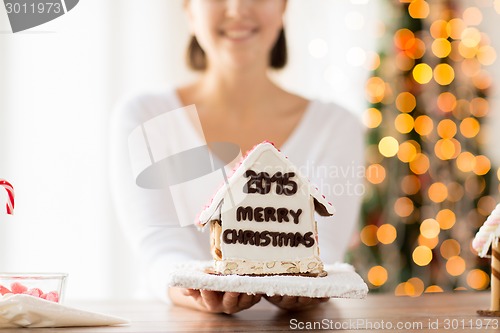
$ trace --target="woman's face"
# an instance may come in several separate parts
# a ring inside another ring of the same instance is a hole
[[[245,66],[259,65],[268,66],[270,52],[283,25],[282,19],[286,4],[286,0],[188,0],[186,6],[191,28],[199,43],[206,53],[209,67],[216,66],[220,68],[226,68],[230,66],[240,67]]]

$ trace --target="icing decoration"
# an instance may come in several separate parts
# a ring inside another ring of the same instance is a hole
[[[473,248],[477,251],[480,257],[486,257],[489,249],[493,242],[498,242],[500,235],[500,204],[495,207],[495,208],[481,227],[477,233],[472,243]]]
[[[499,241],[500,235],[500,204],[498,204],[481,227],[474,239],[472,245],[480,257],[486,257],[491,247],[491,302],[489,310],[479,310],[478,313],[483,316],[493,316],[500,317],[500,245]]]
[[[324,267],[319,257],[319,250],[317,242],[317,230],[314,215],[315,211],[321,215],[329,216],[334,213],[333,207],[305,177],[300,174],[299,170],[270,143],[265,142],[255,147],[247,155],[223,187],[218,190],[210,205],[202,211],[199,217],[198,225],[203,226],[210,222],[211,253],[215,261],[214,270],[216,274],[296,274],[321,273]],[[261,270],[256,267],[266,267]]]

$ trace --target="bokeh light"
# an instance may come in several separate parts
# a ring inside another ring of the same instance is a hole
[[[466,178],[465,183],[465,191],[468,197],[474,199],[478,196],[483,192],[485,187],[485,183],[483,179],[479,178],[474,175],[470,175]]]
[[[455,73],[453,67],[452,67],[448,64],[438,64],[435,68],[433,74],[434,72],[434,78],[437,83],[443,86],[446,86],[452,83],[455,78]]]
[[[411,30],[407,29],[401,29],[397,31],[396,32],[394,36],[394,42],[395,46],[399,48],[401,50],[405,50],[409,42],[414,40],[415,39],[415,35],[414,34]]]
[[[473,27],[467,27],[469,28],[465,28],[462,32],[461,37],[462,42],[466,47],[471,48],[477,47],[481,40],[481,34],[477,28]]]
[[[483,155],[480,155],[475,157],[475,165],[473,171],[476,175],[484,175],[488,173],[491,168],[491,163],[488,157],[487,157]]]
[[[403,282],[398,284],[394,291],[395,296],[407,296],[405,289],[406,282]]]
[[[497,204],[495,198],[491,196],[484,196],[480,198],[478,202],[477,207],[478,212],[484,216],[488,216],[493,210]]]
[[[443,290],[440,286],[434,285],[430,285],[432,286],[428,286],[425,290],[424,293],[439,293],[443,292]]]
[[[442,230],[446,230],[451,229],[454,225],[456,221],[456,217],[455,214],[452,210],[448,209],[443,209],[438,212],[436,216],[436,220],[439,224],[439,225]]]
[[[426,246],[417,246],[413,252],[412,254],[412,258],[415,263],[420,266],[424,266],[428,265],[431,261],[433,257],[433,256],[432,252],[430,248]]]
[[[416,65],[413,70],[413,76],[414,80],[420,84],[426,84],[431,81],[433,75],[433,71],[432,69],[429,65],[424,63],[419,63],[421,64]]]
[[[466,28],[467,27],[465,23],[462,19],[458,18],[453,18],[447,23],[447,27],[446,27],[448,35],[452,38],[455,39],[461,39],[462,35],[462,33]]]
[[[412,111],[413,111],[416,106],[416,99],[414,95],[409,92],[402,92],[397,96],[396,101],[396,106],[398,110],[404,113],[408,113]]]
[[[479,133],[480,129],[480,124],[475,118],[469,117],[464,119],[463,119],[460,125],[460,131],[463,136],[467,138],[472,138],[476,136]]]
[[[437,157],[442,160],[448,160],[454,158],[456,158],[460,152],[461,148],[460,144],[457,140],[453,139],[441,139],[436,142],[434,150]]]
[[[439,122],[437,129],[438,134],[441,138],[446,139],[453,138],[457,132],[457,127],[454,121],[450,119],[444,119]]]
[[[415,297],[419,297],[424,291],[424,284],[422,280],[416,277],[412,278],[410,278],[405,285],[405,291],[408,296]]]
[[[383,119],[382,114],[378,109],[374,108],[368,108],[363,114],[362,120],[366,127],[370,128],[374,128],[378,127],[381,123]]]
[[[448,190],[445,184],[441,182],[435,182],[429,187],[428,191],[428,195],[430,199],[434,202],[438,203],[442,202],[447,199],[448,194]]]
[[[388,278],[388,273],[386,269],[384,267],[380,266],[375,266],[371,268],[370,269],[368,273],[368,281],[373,285],[377,287],[381,286],[386,283],[386,282]]]
[[[404,51],[407,56],[412,59],[419,59],[423,57],[426,51],[426,47],[424,42],[420,39],[419,38],[415,38],[411,40],[405,45],[405,49]]]
[[[406,141],[400,144],[399,149],[397,155],[400,160],[405,163],[408,163],[412,161],[416,158],[418,152],[417,147],[418,143],[414,141],[410,140],[411,141]]]
[[[453,202],[458,202],[463,198],[464,194],[464,187],[460,184],[457,182],[450,182],[448,185],[448,201]]]
[[[478,74],[473,77],[472,80],[473,83],[476,88],[482,90],[486,90],[491,87],[492,83],[492,78],[490,74],[486,71],[485,70],[481,70]]]
[[[419,235],[417,241],[418,245],[420,246],[424,246],[430,249],[433,249],[438,245],[439,241],[439,237],[427,238],[422,235]]]
[[[415,131],[422,136],[424,136],[429,135],[432,131],[434,126],[433,121],[430,117],[426,115],[421,115],[423,116],[419,116],[415,119],[414,128],[415,126]]]
[[[400,184],[401,186],[401,190],[407,195],[413,195],[419,192],[421,187],[421,183],[418,177],[414,175],[408,175],[403,177]]]
[[[364,68],[370,71],[374,71],[374,70],[378,69],[381,63],[381,59],[379,54],[373,51],[367,51],[367,60],[364,65]]]
[[[429,14],[430,10],[429,4],[426,1],[422,0],[412,0],[408,8],[409,13],[412,18],[417,19],[422,19],[426,18]]]
[[[449,92],[443,92],[438,96],[437,103],[439,109],[444,112],[451,112],[456,108],[457,104],[457,100],[454,94],[453,94]]]
[[[481,63],[480,63],[474,59],[464,59],[461,64],[461,69],[464,74],[470,78],[471,78],[479,74],[481,70]]]
[[[452,48],[451,44],[447,39],[443,38],[438,38],[437,40],[436,38],[432,44],[432,51],[435,56],[439,58],[446,58],[451,52]]]
[[[458,276],[464,273],[466,266],[465,260],[462,257],[458,256],[454,256],[450,258],[449,258],[446,264],[446,270],[450,275],[454,276]]]
[[[401,133],[404,134],[408,133],[412,131],[414,127],[414,119],[411,115],[404,113],[398,115],[395,120],[394,123],[396,130]]]
[[[434,238],[438,236],[440,232],[440,226],[438,222],[434,219],[426,219],[421,223],[420,228],[420,232],[422,236],[429,239]]]
[[[379,143],[379,150],[382,155],[386,157],[391,157],[396,155],[399,149],[399,144],[397,140],[393,137],[392,136],[388,136],[383,138],[382,138]]]
[[[431,36],[435,39],[446,39],[449,37],[448,28],[448,23],[447,21],[442,19],[438,19],[438,20],[433,21],[430,28]]]
[[[458,47],[459,55],[467,59],[472,59],[476,57],[478,50],[478,48],[476,47],[469,47],[465,44],[464,43],[460,43]]]
[[[495,62],[497,58],[497,54],[495,49],[491,46],[490,45],[487,45],[480,47],[477,53],[477,59],[479,63],[485,66],[487,66],[491,65]]]
[[[490,280],[490,277],[483,271],[479,269],[472,269],[467,275],[467,284],[472,288],[476,290],[483,290],[487,288],[489,284]]]
[[[414,205],[412,200],[407,197],[401,197],[396,200],[394,206],[394,210],[397,215],[401,217],[408,217],[412,213],[414,209]]]
[[[461,249],[459,242],[453,239],[447,239],[441,244],[440,249],[441,256],[446,259],[449,259],[453,257],[459,256]]]
[[[386,85],[384,81],[381,78],[377,77],[373,77],[369,79],[368,78],[366,85],[366,91],[368,98],[371,103],[377,103],[381,102],[385,95]]]
[[[458,169],[462,171],[463,172],[470,172],[474,170],[476,161],[475,157],[472,153],[468,152],[463,152],[458,155],[456,162]]]
[[[430,166],[430,162],[428,157],[424,154],[420,153],[409,163],[411,171],[416,174],[419,175],[423,174],[427,172]]]
[[[465,23],[469,26],[475,26],[480,25],[483,19],[483,17],[482,13],[480,9],[476,7],[470,7],[465,9],[462,16]]]
[[[378,164],[373,164],[369,166],[368,167],[366,171],[366,177],[369,182],[373,184],[378,184],[382,183],[385,179],[386,177],[386,173],[385,169],[382,165]]]
[[[397,233],[396,229],[393,225],[389,224],[383,224],[378,228],[377,233],[377,237],[380,243],[385,244],[390,244],[394,242],[397,237]]]
[[[360,233],[360,238],[363,243],[367,246],[374,246],[378,244],[377,233],[378,227],[374,225],[368,225],[363,228]]]

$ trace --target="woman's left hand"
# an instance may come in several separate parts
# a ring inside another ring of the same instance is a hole
[[[296,296],[285,296],[275,295],[273,296],[264,296],[269,302],[273,304],[282,309],[292,311],[298,311],[308,309],[317,306],[322,303],[328,302],[329,298],[316,298]]]

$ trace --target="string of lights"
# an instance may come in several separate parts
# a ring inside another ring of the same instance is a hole
[[[390,35],[390,40],[380,41],[383,48],[375,62],[373,74],[366,83],[366,96],[370,105],[363,117],[365,125],[369,128],[366,158],[367,193],[362,211],[362,225],[359,232],[360,244],[350,253],[349,259],[363,276],[373,291],[391,291],[397,295],[418,296],[425,292],[440,292],[446,290],[483,290],[489,286],[489,262],[478,260],[470,245],[475,233],[498,202],[500,172],[483,152],[486,139],[485,121],[490,111],[488,93],[493,80],[487,70],[498,58],[488,36],[479,27],[483,18],[481,9],[475,6],[461,9],[455,0],[402,0],[390,2],[398,16],[395,27],[387,24],[385,36]],[[490,4],[500,13],[500,1],[496,0]]]

